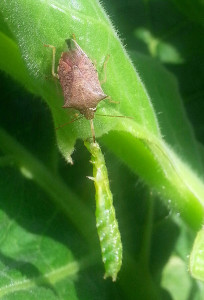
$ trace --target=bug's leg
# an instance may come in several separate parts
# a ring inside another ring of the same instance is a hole
[[[93,140],[94,144],[96,140],[95,139],[95,132],[93,123],[93,119],[90,120],[91,129]]]
[[[72,118],[71,121],[65,123],[60,125],[56,128],[55,129],[57,130],[67,125],[68,124],[70,124],[83,118],[85,117],[83,115],[79,116],[79,114],[75,114],[75,118]]]
[[[110,57],[110,55],[107,55],[107,56],[104,62],[103,67],[104,76],[103,80],[100,81],[100,83],[101,85],[105,83],[107,79],[107,64]]]
[[[53,77],[57,78],[58,79],[59,79],[59,75],[56,73],[55,72],[55,61],[56,47],[55,47],[51,45],[43,45],[46,47],[52,48],[53,57],[52,62],[52,73]]]
[[[111,117],[116,118],[121,118],[134,119],[133,117],[120,115],[113,115],[99,114],[97,113],[94,115],[99,116]]]

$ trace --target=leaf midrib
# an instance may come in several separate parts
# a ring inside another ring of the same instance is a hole
[[[53,285],[54,284],[59,281],[67,277],[72,277],[78,273],[79,269],[79,264],[75,261],[74,261],[62,267],[60,267],[52,271],[39,276],[35,278],[22,280],[14,282],[14,284],[12,280],[12,283],[2,288],[0,288],[0,297],[1,297],[8,294],[13,293],[17,291],[29,289],[35,286],[40,285],[47,284],[48,282]]]

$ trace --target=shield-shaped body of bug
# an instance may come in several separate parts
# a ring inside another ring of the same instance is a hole
[[[107,96],[102,89],[98,78],[98,74],[92,62],[84,52],[79,46],[75,40],[71,39],[67,41],[68,43],[70,51],[62,53],[59,63],[58,70],[59,79],[61,84],[64,96],[65,103],[63,107],[66,108],[72,108],[76,109],[88,119],[93,119],[97,104]]]
[[[79,111],[86,119],[91,120],[91,126],[94,142],[95,138],[92,119],[93,120],[97,105],[103,99],[107,98],[107,95],[103,91],[100,84],[97,71],[94,66],[92,62],[82,49],[80,47],[74,39],[68,39],[67,42],[69,51],[62,53],[59,62],[58,69],[58,73],[56,74],[54,69],[55,67],[55,47],[50,45],[44,45],[53,49],[53,55],[52,74],[59,79],[62,89],[64,97],[64,104],[63,108],[73,108]]]
[[[101,247],[102,257],[104,263],[105,269],[105,277],[112,277],[112,281],[116,281],[118,273],[121,267],[122,263],[122,246],[120,232],[118,227],[118,223],[116,219],[114,206],[113,205],[113,199],[109,184],[107,169],[105,163],[104,157],[98,144],[85,141],[85,145],[91,154],[91,162],[93,165],[93,177],[88,177],[94,181],[96,192],[95,199],[96,197],[96,225]]]

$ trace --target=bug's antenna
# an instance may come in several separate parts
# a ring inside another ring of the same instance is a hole
[[[94,115],[99,116],[112,117],[124,118],[133,119],[135,119],[133,117],[118,115],[114,116],[116,115],[107,115],[95,113],[97,114]]]
[[[95,144],[96,139],[95,138],[95,132],[94,128],[93,119],[91,119],[90,122],[92,135],[93,137],[93,141]]]

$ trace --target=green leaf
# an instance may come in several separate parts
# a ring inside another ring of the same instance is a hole
[[[121,101],[120,108],[122,114],[131,115],[152,132],[158,133],[158,128],[152,106],[141,82],[139,78],[135,76],[135,72],[117,37],[112,28],[110,23],[97,2],[80,2],[77,8],[66,2],[62,1],[57,4],[50,2],[25,1],[18,5],[16,1],[2,4],[3,15],[10,29],[17,39],[19,47],[31,78],[36,94],[41,95],[47,102],[52,111],[56,126],[65,123],[68,118],[68,113],[59,108],[64,100],[59,96],[54,82],[44,78],[51,75],[52,54],[50,50],[42,46],[45,44],[51,44],[57,47],[57,58],[59,58],[63,50],[66,50],[65,39],[69,38],[74,31],[78,42],[82,48],[93,60],[97,62],[97,67],[100,72],[104,61],[107,55],[111,55],[108,65],[107,76],[107,81],[105,85],[105,92],[117,101]],[[90,132],[88,121],[83,121],[81,126],[73,124],[71,133],[64,129],[57,131],[59,147],[64,155],[66,157],[71,154],[76,137],[83,138],[89,136]],[[111,129],[111,122],[105,121],[102,128],[96,124],[96,133],[98,136]],[[139,102],[132,112],[136,96]],[[43,26],[39,27],[39,20],[43,18]],[[120,74],[117,70],[122,67],[125,70]],[[97,12],[97,21],[91,16]],[[120,90],[116,88],[117,82],[121,82],[120,86]],[[102,107],[109,106],[103,100]],[[19,30],[23,26],[27,31]],[[23,24],[19,24],[19,20],[23,20]],[[10,64],[15,65],[15,60]],[[100,35],[100,41],[96,38]],[[86,31],[81,30],[86,27]],[[116,78],[113,74],[117,74]]]
[[[172,295],[174,300],[183,300],[188,299],[189,295],[190,295],[191,285],[191,281],[190,277],[186,272],[186,266],[184,262],[176,256],[172,256],[170,260],[166,266],[163,271],[162,286],[168,290]],[[178,282],[180,282],[179,286]]]
[[[134,33],[135,37],[141,40],[146,44],[151,55],[160,59],[160,61],[167,63],[171,63],[178,64],[185,62],[181,56],[177,50],[170,44],[157,38],[151,35],[150,31],[144,28],[137,28]]]
[[[5,211],[0,213],[0,224],[1,244],[0,248],[1,266],[0,289],[0,299],[22,299],[23,296],[27,299],[58,299],[57,294],[63,296],[70,294],[71,299],[77,299],[74,281],[78,273],[79,267],[79,263],[75,260],[71,249],[68,248],[67,233],[68,227],[65,221],[50,203],[45,195],[17,172],[14,172],[7,169],[7,172],[1,173],[0,185],[1,195],[1,208]],[[68,288],[64,295],[59,283],[63,281]],[[55,231],[61,230],[61,235],[56,240]],[[32,201],[36,204],[31,206]]]
[[[196,238],[194,242],[193,249],[190,256],[190,271],[193,277],[200,280],[204,281],[204,229],[202,228],[197,234]]]
[[[74,32],[80,45],[89,56],[97,62],[97,68],[101,76],[103,63],[107,55],[111,55],[107,70],[107,81],[104,86],[104,91],[115,100],[121,101],[117,108],[103,101],[99,104],[98,111],[106,114],[132,116],[135,120],[104,118],[96,118],[95,123],[96,136],[98,137],[110,131],[116,130],[120,132],[110,134],[103,139],[110,142],[109,147],[119,155],[133,170],[139,174],[164,197],[172,202],[175,209],[180,211],[185,220],[195,228],[200,226],[204,214],[203,201],[204,188],[202,183],[192,171],[164,142],[161,136],[154,109],[143,83],[133,67],[116,34],[98,2],[88,2],[78,1],[78,6],[62,1],[55,3],[49,1],[41,2],[23,0],[19,6],[18,1],[3,2],[1,5],[4,18],[17,41],[32,82],[33,89],[46,100],[51,110],[56,127],[66,122],[71,113],[63,111],[60,107],[63,101],[57,94],[56,84],[44,78],[51,68],[51,56],[50,49],[44,48],[43,44],[54,44],[57,48],[58,58],[65,46],[64,41]],[[89,123],[84,119],[83,121],[70,125],[70,129],[65,128],[57,131],[58,146],[68,161],[76,138],[85,138],[90,135]],[[97,18],[92,17],[97,14]]]

